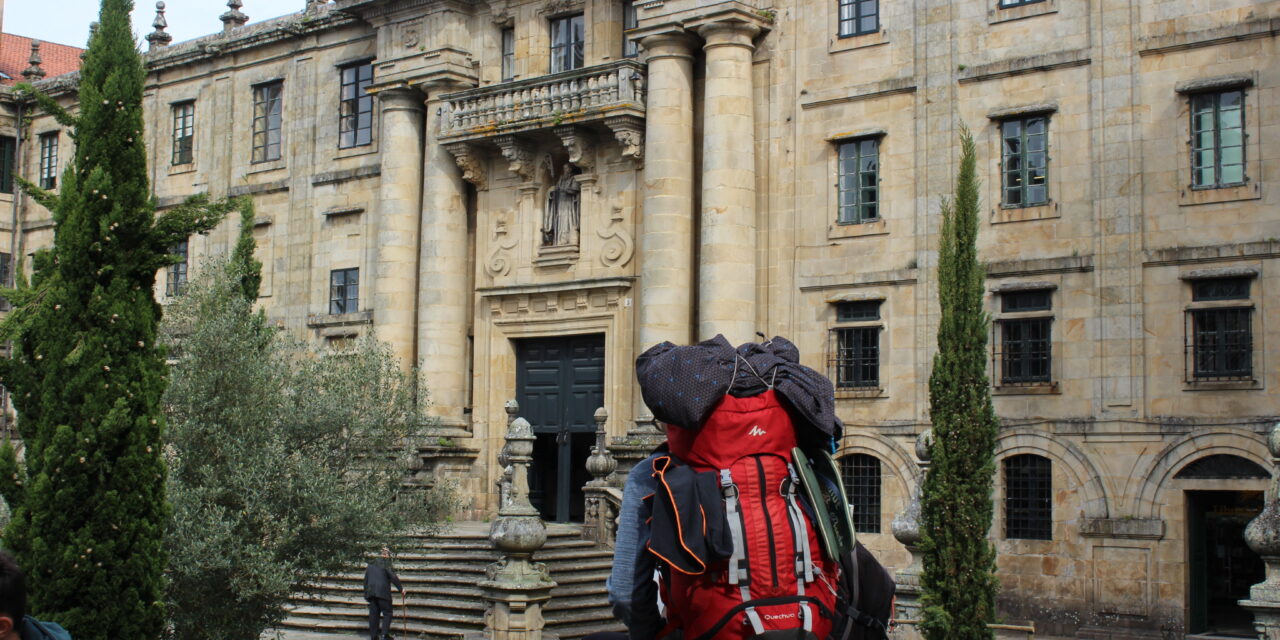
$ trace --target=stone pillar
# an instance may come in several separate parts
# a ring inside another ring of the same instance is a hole
[[[638,353],[665,340],[686,345],[692,337],[694,271],[693,218],[694,183],[693,38],[682,31],[647,36],[642,41],[648,62],[645,134],[644,194],[639,247]],[[644,405],[637,388],[635,392],[636,420],[640,431],[658,433],[652,426],[652,412]]]
[[[470,293],[468,259],[468,219],[466,189],[454,157],[444,146],[435,142],[443,103],[434,98],[427,102],[427,133],[430,139],[425,146],[422,165],[421,248],[419,252],[416,338],[418,359],[423,366],[422,376],[430,397],[429,414],[438,418],[440,426],[466,428],[468,424],[463,412],[468,403],[468,338]],[[438,95],[449,91],[433,87],[433,94]]]
[[[360,279],[372,292],[371,303],[378,339],[387,342],[406,368],[416,364],[415,341],[415,296],[417,284],[416,268],[419,248],[418,218],[421,207],[423,152],[423,94],[406,86],[392,86],[376,91],[382,108],[380,131],[380,185],[373,243],[376,254],[374,272],[360,275]]]
[[[617,515],[608,497],[611,490],[610,478],[618,466],[617,462],[609,452],[606,440],[607,436],[606,427],[609,412],[602,406],[595,411],[593,418],[596,424],[596,440],[585,466],[593,478],[584,487],[586,513],[582,530],[583,537],[612,547],[614,541],[615,531],[614,521]]]
[[[756,330],[756,191],[752,64],[753,38],[761,29],[751,23],[726,21],[703,25],[698,32],[705,40],[704,47],[706,62],[703,127],[701,237],[698,339],[706,339],[722,332],[734,345],[752,340]]]
[[[912,498],[907,508],[895,517],[891,526],[894,537],[905,546],[911,555],[911,564],[906,568],[895,572],[896,592],[895,617],[901,622],[892,635],[893,640],[915,640],[921,637],[918,624],[922,617],[920,576],[922,569],[922,555],[919,545],[921,538],[920,523],[921,507],[921,491],[930,461],[929,447],[932,441],[932,430],[926,430],[916,438],[915,451],[920,469],[919,481],[912,494]]]
[[[1280,640],[1280,422],[1273,427],[1268,440],[1268,445],[1272,458],[1272,483],[1263,511],[1246,527],[1245,536],[1247,545],[1263,558],[1266,568],[1265,581],[1251,587],[1249,599],[1239,601],[1240,605],[1253,613],[1255,627],[1261,640]]]

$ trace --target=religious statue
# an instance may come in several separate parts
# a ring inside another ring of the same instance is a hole
[[[548,193],[541,232],[543,246],[572,246],[577,244],[580,224],[580,204],[581,188],[576,179],[576,174],[572,165],[565,163],[559,176]]]

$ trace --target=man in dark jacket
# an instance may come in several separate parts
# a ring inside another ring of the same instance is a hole
[[[0,550],[0,640],[71,640],[69,633],[56,623],[48,623],[37,620],[25,612],[26,599],[25,584],[25,575],[12,556],[6,552]]]
[[[391,570],[390,551],[385,545],[381,551],[381,559],[374,559],[368,563],[364,576],[364,595],[369,604],[369,618],[370,640],[391,640],[392,608],[391,584],[404,596],[407,595],[398,576]],[[381,620],[381,628],[379,634],[379,624]]]

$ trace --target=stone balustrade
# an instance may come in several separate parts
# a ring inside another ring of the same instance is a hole
[[[645,65],[628,59],[556,74],[492,85],[443,95],[438,135],[443,143],[475,141],[495,136],[597,121],[620,117],[643,118]]]

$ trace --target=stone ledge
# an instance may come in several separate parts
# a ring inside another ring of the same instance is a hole
[[[353,180],[371,177],[377,177],[381,175],[381,165],[367,165],[350,169],[338,170],[320,173],[316,174],[311,177],[311,182],[312,186],[319,186],[340,183]]]
[[[298,12],[237,28],[229,32],[222,32],[204,36],[196,39],[154,49],[143,54],[144,65],[149,73],[156,71],[189,64],[310,34],[358,23],[358,19],[336,10],[330,10],[322,13]]]
[[[632,276],[621,277],[583,279],[557,283],[535,284],[524,284],[507,286],[485,287],[477,287],[476,291],[484,297],[492,297],[518,294],[549,293],[582,290],[612,288],[629,289],[636,278]]]
[[[327,219],[331,219],[351,215],[363,214],[367,210],[362,206],[349,206],[347,207],[332,207],[322,212],[322,216]]]
[[[1199,269],[1186,272],[1179,274],[1179,280],[1196,280],[1235,277],[1252,278],[1256,278],[1260,275],[1258,269],[1250,267],[1225,267],[1221,268]]]
[[[1018,260],[987,263],[986,278],[1005,278],[1066,273],[1086,273],[1094,270],[1092,255],[1022,260]]]
[[[1176,51],[1216,45],[1229,42],[1272,36],[1280,34],[1280,18],[1271,18],[1250,21],[1232,25],[1198,31],[1177,33],[1157,36],[1141,39],[1138,44],[1138,54],[1143,57]]]
[[[914,93],[917,89],[916,80],[913,76],[905,78],[891,79],[869,84],[859,85],[848,89],[845,96],[822,99],[818,99],[805,103],[801,103],[801,108],[806,110],[814,108],[906,93]]]
[[[1164,521],[1159,519],[1113,518],[1083,518],[1080,527],[1080,535],[1084,537],[1130,539],[1147,539],[1158,540],[1164,538]]]
[[[1087,49],[1078,49],[1027,57],[1006,60],[970,67],[959,73],[958,83],[963,84],[978,82],[1026,74],[1088,65],[1092,62]]]
[[[373,311],[362,311],[352,313],[332,315],[308,315],[306,322],[307,327],[321,329],[335,327],[348,327],[371,324],[373,323]]]
[[[265,194],[288,191],[290,187],[288,178],[259,184],[239,185],[231,187],[228,192],[229,197],[235,197],[244,195]]]
[[[1003,108],[992,111],[987,114],[987,118],[993,120],[1002,120],[1028,116],[1054,113],[1058,111],[1058,105],[1055,103],[1043,103]]]
[[[1228,75],[1180,82],[1175,85],[1175,92],[1182,94],[1189,94],[1205,92],[1222,91],[1232,89],[1252,87],[1255,79],[1249,75]]]
[[[877,286],[890,286],[916,284],[918,276],[918,270],[913,268],[888,271],[872,272],[860,274],[833,276],[821,276],[804,278],[813,283],[800,286],[801,292],[811,292],[845,288],[863,288]]]
[[[1280,240],[1266,240],[1263,241],[1192,247],[1173,247],[1146,251],[1147,259],[1143,262],[1143,266],[1168,266],[1182,264],[1222,262],[1253,258],[1258,259],[1271,259],[1280,257]]]

